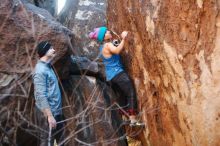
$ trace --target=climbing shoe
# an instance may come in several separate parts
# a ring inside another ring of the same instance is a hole
[[[142,122],[136,122],[128,124],[132,127],[145,127],[145,124]]]

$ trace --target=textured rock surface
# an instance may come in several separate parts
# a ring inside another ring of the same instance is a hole
[[[61,58],[67,54],[67,49],[72,35],[71,31],[57,22],[55,20],[46,10],[41,9],[29,4],[24,4],[20,1],[12,0],[2,0],[0,4],[0,17],[1,21],[0,28],[0,122],[0,130],[1,144],[10,142],[9,146],[16,143],[23,145],[31,145],[32,143],[36,143],[34,137],[29,134],[21,134],[22,128],[31,130],[31,126],[27,124],[23,118],[32,119],[33,99],[33,88],[31,85],[31,73],[38,58],[34,49],[37,44],[42,40],[48,40],[52,43],[58,54],[55,61]],[[57,69],[62,70],[59,66]],[[18,141],[15,141],[17,137]],[[28,141],[24,139],[30,139]]]
[[[63,86],[65,90],[66,96],[68,96],[68,100],[65,99],[66,105],[72,105],[66,108],[66,118],[74,117],[73,121],[68,121],[66,125],[72,125],[67,128],[68,137],[65,139],[68,141],[68,145],[72,146],[85,145],[90,145],[101,146],[105,145],[112,146],[126,146],[126,141],[122,140],[125,135],[120,125],[121,121],[116,110],[113,109],[118,108],[112,104],[115,99],[113,98],[112,93],[107,85],[97,80],[93,77],[83,76],[72,76],[67,80],[63,80]]]
[[[0,29],[0,46],[1,50],[0,57],[0,66],[1,80],[1,89],[4,88],[8,91],[6,93],[4,89],[4,94],[8,94],[12,90],[16,88],[20,88],[21,92],[19,95],[27,96],[27,93],[20,87],[18,85],[22,84],[26,79],[30,77],[33,66],[36,63],[37,57],[36,53],[34,49],[37,44],[42,40],[49,40],[52,44],[56,50],[58,54],[55,61],[64,56],[67,52],[67,48],[69,44],[72,35],[71,31],[54,20],[54,18],[46,11],[29,4],[24,5],[19,1],[2,1],[0,6],[1,8],[0,16],[2,21]],[[2,94],[1,99],[4,99],[5,96]]]
[[[18,1],[19,2],[13,2],[9,1],[7,2],[3,1],[1,4],[1,20],[3,20],[1,26],[1,36],[0,34],[1,39],[0,44],[1,42],[1,63],[0,68],[9,72],[15,72],[15,70],[22,73],[28,70],[25,70],[26,67],[25,65],[28,61],[28,59],[23,59],[22,57],[30,55],[30,59],[35,56],[34,48],[40,40],[49,40],[57,51],[59,55],[56,60],[61,57],[67,52],[67,48],[72,35],[71,31],[57,22],[55,20],[47,11],[38,8],[30,4],[24,5]],[[17,69],[12,66],[17,65],[16,62],[20,62],[19,63],[20,68]],[[3,52],[10,51],[7,55]],[[15,54],[21,50],[20,54]],[[32,48],[29,53],[29,48]],[[56,40],[59,38],[59,41]]]
[[[62,11],[62,12],[58,17],[59,21],[73,32],[75,39],[74,37],[74,41],[73,48],[74,48],[76,53],[82,55],[84,55],[92,59],[96,59],[98,52],[98,48],[97,44],[93,41],[91,41],[88,37],[89,32],[93,31],[93,28],[103,26],[107,25],[106,24],[106,0],[66,0],[66,5]]]
[[[126,0],[122,1],[114,0],[108,0],[108,6],[107,15],[109,27],[119,32],[123,30],[128,30],[131,32],[123,56],[124,61],[129,72],[134,81],[139,99],[139,106],[142,112],[142,118],[148,126],[145,132],[145,137],[150,145],[157,146],[193,146],[197,145],[204,146],[220,146],[220,136],[220,78],[219,73],[220,69],[219,62],[220,55],[219,32],[219,12],[220,8],[219,1],[207,1],[199,0],[195,1],[181,0],[144,0],[140,1]]]
[[[57,14],[57,0],[22,0],[20,1],[27,2],[28,2],[35,5],[36,6],[44,9],[48,11],[49,11],[52,16],[56,16]]]
[[[70,57],[71,49],[74,51],[71,44],[72,37],[73,35],[71,31],[59,23],[45,10],[38,8],[33,5],[14,0],[2,0],[0,4],[0,19],[2,23],[0,25],[0,140],[0,145],[11,145],[32,146],[36,145],[36,134],[34,122],[33,108],[34,106],[33,87],[31,79],[31,73],[38,57],[34,49],[37,44],[42,40],[49,40],[57,51],[57,55],[54,61],[55,65],[55,69],[58,74],[60,79],[64,79],[68,81],[68,87],[64,81],[62,88],[67,92],[63,92],[63,99],[66,117],[74,119],[67,121],[68,125],[66,139],[70,146],[75,145],[83,145],[83,142],[88,143],[93,143],[97,145],[125,145],[125,141],[118,138],[118,137],[124,134],[118,131],[119,123],[117,123],[118,118],[117,113],[113,113],[107,107],[105,103],[104,97],[110,98],[108,93],[103,91],[103,87],[106,85],[96,85],[96,79],[85,79],[85,76],[70,77],[69,73],[76,72],[73,67],[68,67],[75,61]],[[83,65],[83,60],[77,68],[77,73],[79,72],[79,68],[83,68],[83,72],[87,67],[90,61],[86,60],[86,64]],[[96,66],[89,72],[91,73],[97,72],[97,64],[91,64]]]

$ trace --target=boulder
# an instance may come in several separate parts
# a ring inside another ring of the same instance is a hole
[[[220,105],[220,100],[219,96],[220,88],[220,78],[219,73],[220,69],[219,62],[220,54],[219,35],[219,16],[220,6],[218,1],[204,1],[200,0],[194,1],[180,0],[182,1],[158,0],[143,0],[139,1],[129,0],[109,0],[107,11],[108,27],[120,34],[124,30],[128,30],[129,33],[125,48],[122,54],[125,65],[136,87],[142,119],[146,123],[145,134],[145,139],[149,145],[158,146],[193,146],[197,145],[204,146],[218,146],[220,143],[220,121],[220,117],[219,113]]]
[[[75,50],[76,54],[85,56],[93,60],[97,59],[99,50],[98,48],[98,44],[94,41],[88,38],[88,35],[94,28],[102,26],[106,26],[106,5],[107,1],[105,0],[66,0],[66,4],[64,8],[58,16],[58,21],[68,28],[73,32],[74,36],[74,40],[73,47]]]
[[[49,12],[24,1],[16,0],[2,0],[0,4],[0,18],[2,22],[0,26],[0,110],[0,136],[1,138],[0,145],[4,145],[33,146],[37,145],[37,134],[35,122],[35,117],[33,111],[34,105],[34,90],[31,76],[38,57],[35,48],[40,41],[47,40],[52,44],[57,53],[52,63],[58,76],[62,91],[64,113],[67,125],[66,129],[65,141],[66,145],[81,145],[85,144],[104,145],[126,146],[126,142],[124,130],[121,126],[121,118],[116,110],[113,102],[116,96],[111,93],[109,88],[105,83],[100,81],[100,73],[99,64],[84,57],[80,56],[73,56],[75,51],[73,47],[73,33],[54,19]],[[86,75],[95,76],[90,78]],[[78,75],[73,76],[74,73]]]
[[[65,140],[69,146],[91,145],[102,146],[104,145],[109,146],[127,146],[125,130],[122,124],[122,120],[118,112],[118,107],[115,103],[117,97],[107,85],[94,77],[82,75],[80,76],[76,75],[72,75],[68,80],[63,80],[62,83],[65,93],[64,100],[64,104],[67,105],[65,109],[65,115],[67,120],[66,125],[70,125],[66,128],[67,136]]]
[[[31,125],[27,124],[24,119],[31,121],[33,116],[32,113],[33,105],[33,89],[31,77],[34,66],[38,58],[35,49],[34,49],[39,42],[43,40],[49,40],[57,51],[57,55],[53,62],[59,60],[69,53],[69,45],[73,35],[71,31],[58,22],[46,11],[28,3],[24,3],[18,0],[3,0],[0,4],[0,17],[1,21],[0,32],[0,70],[0,119],[1,122],[0,127],[0,135],[3,139],[2,143],[13,145],[19,144],[24,145],[22,141],[26,142],[26,145],[31,145],[31,143],[36,143],[34,138],[29,132],[28,136],[19,132],[23,129],[29,127],[31,130]],[[24,137],[30,139],[28,144]],[[58,66],[56,70],[64,70]],[[16,139],[18,139],[18,144],[16,140]]]

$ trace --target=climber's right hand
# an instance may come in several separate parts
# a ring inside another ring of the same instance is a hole
[[[52,115],[51,115],[49,116],[48,117],[48,123],[50,128],[56,128],[56,121]]]
[[[128,31],[123,31],[121,34],[122,39],[125,39],[127,37]]]

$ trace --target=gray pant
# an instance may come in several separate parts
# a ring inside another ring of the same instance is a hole
[[[64,139],[64,122],[57,124],[55,129],[52,129],[51,133],[51,137],[49,137],[49,133],[50,133],[49,129],[49,125],[47,119],[41,111],[36,107],[35,106],[35,110],[36,120],[38,128],[38,136],[39,140],[38,145],[41,146],[53,146],[54,142],[54,139],[56,139],[56,143],[58,144],[62,142]],[[63,115],[58,115],[54,117],[57,123],[58,122],[64,120]],[[58,145],[61,146],[65,146],[63,145]],[[50,139],[50,144],[49,142]]]

